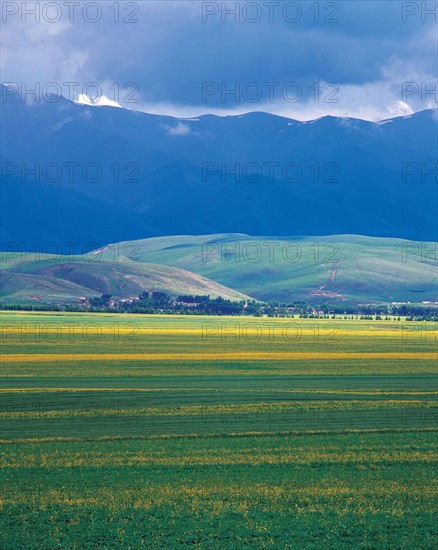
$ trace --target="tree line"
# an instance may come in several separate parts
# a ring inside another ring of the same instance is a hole
[[[406,318],[406,320],[419,321],[423,320],[438,321],[438,307],[433,305],[417,304],[367,304],[323,303],[319,304],[297,301],[289,304],[278,302],[259,302],[255,300],[232,301],[221,297],[212,298],[208,295],[180,295],[175,298],[164,292],[145,292],[132,299],[120,298],[107,294],[90,298],[85,303],[77,304],[49,304],[45,303],[19,305],[11,304],[0,304],[0,308],[4,310],[84,312],[83,311],[143,314],[179,314],[202,315],[235,315],[280,317],[321,318],[334,318],[338,317],[382,320]]]

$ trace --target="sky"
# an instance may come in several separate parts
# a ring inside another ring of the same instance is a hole
[[[22,92],[35,89],[39,100],[45,100],[52,92],[80,102],[113,105],[146,112],[189,118],[208,113],[224,115],[264,111],[300,120],[311,120],[326,114],[376,120],[411,114],[421,109],[437,107],[438,2],[410,2],[390,0],[216,2],[190,1],[69,1],[2,1],[1,81]],[[25,96],[31,104],[32,93]]]

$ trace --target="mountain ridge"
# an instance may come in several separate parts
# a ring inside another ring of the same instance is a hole
[[[209,115],[187,118],[175,118],[112,107],[80,105],[64,99],[55,103],[43,102],[28,106],[14,96],[1,104],[3,142],[1,151],[2,171],[2,231],[7,241],[32,247],[32,242],[94,241],[97,247],[110,242],[164,235],[242,232],[252,235],[291,235],[351,234],[437,241],[438,187],[433,174],[438,146],[437,110],[426,109],[412,115],[392,118],[375,123],[359,119],[327,116],[304,122],[262,112],[225,116]],[[60,227],[55,217],[67,201],[72,205]],[[37,166],[38,175],[29,174]]]

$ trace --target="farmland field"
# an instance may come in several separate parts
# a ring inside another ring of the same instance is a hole
[[[3,359],[0,376],[1,548],[146,548],[194,546],[205,548],[434,548],[437,544],[436,430],[437,426],[437,328],[435,323],[341,319],[296,319],[12,312],[1,313]]]

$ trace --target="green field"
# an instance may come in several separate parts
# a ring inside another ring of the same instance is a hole
[[[95,314],[3,312],[1,318],[3,356],[0,377],[1,548],[150,548],[192,546],[204,548],[368,548],[433,549],[437,544],[436,430],[437,426],[437,324],[400,321],[375,321]]]

